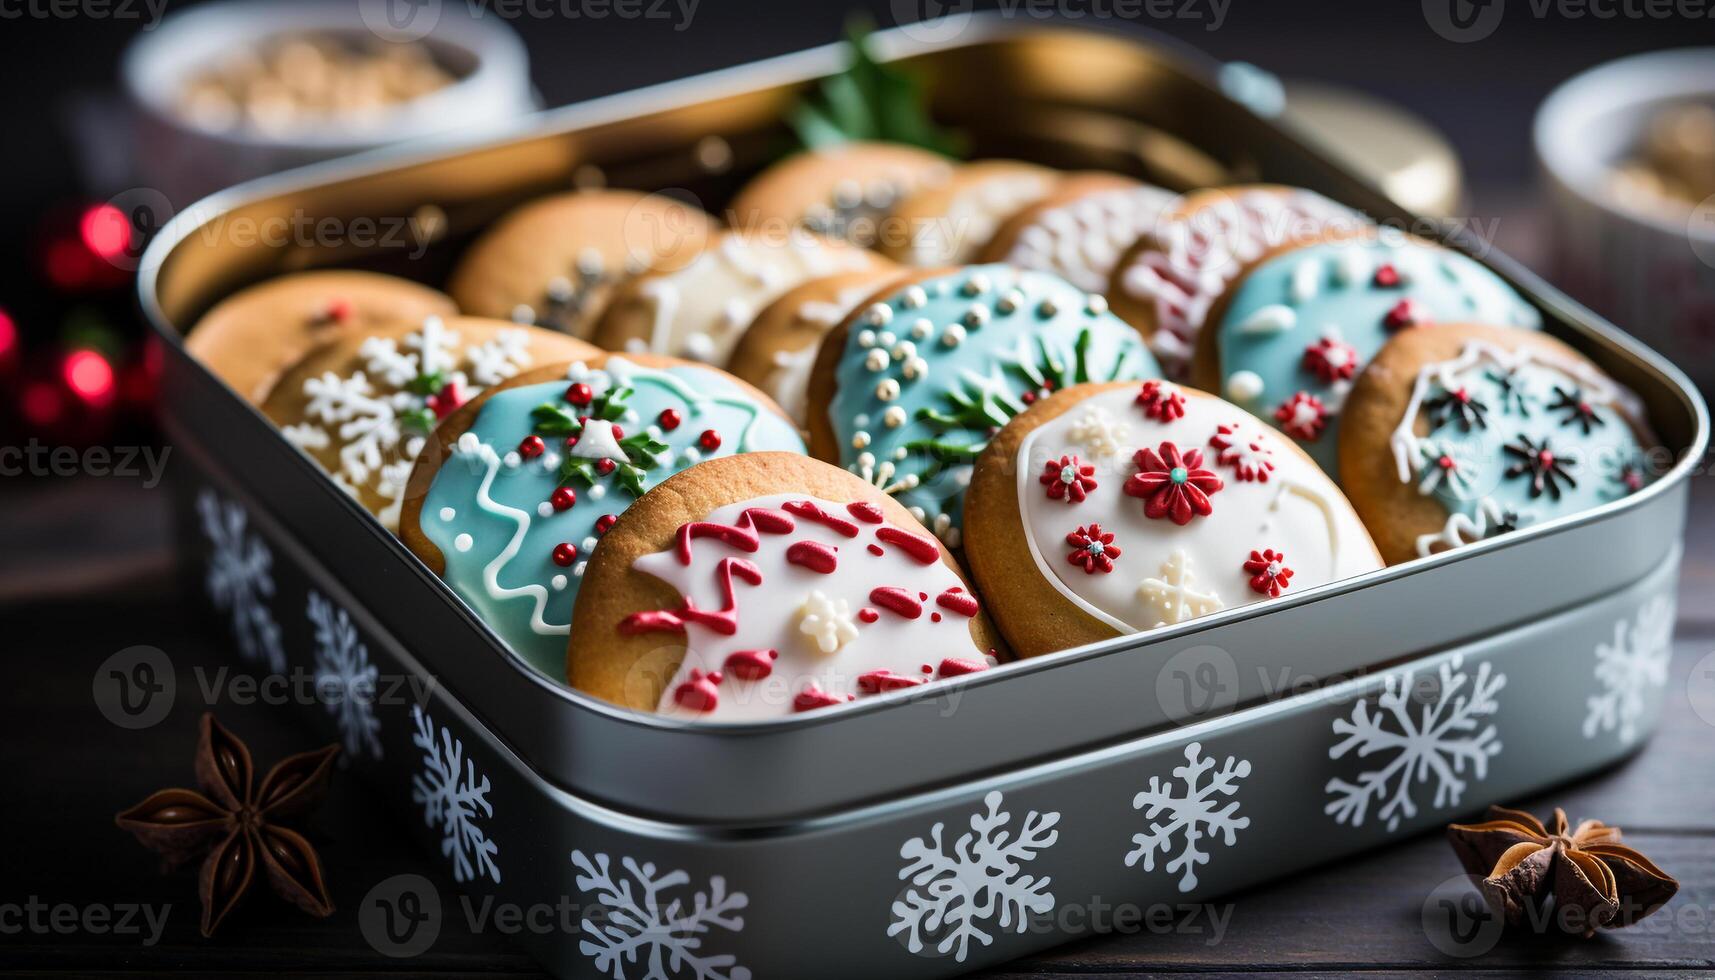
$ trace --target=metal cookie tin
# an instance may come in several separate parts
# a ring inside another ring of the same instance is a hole
[[[308,714],[334,733],[468,891],[525,907],[568,900],[581,910],[581,928],[524,937],[556,973],[594,976],[945,975],[1038,949],[1095,926],[1089,910],[1203,898],[1338,856],[1607,764],[1649,736],[1660,708],[1690,470],[1707,443],[1707,411],[1677,370],[1497,254],[1480,255],[1542,308],[1551,329],[1641,394],[1678,465],[1627,500],[1443,555],[1172,627],[1003,667],[932,688],[762,725],[689,726],[621,710],[543,681],[515,662],[449,590],[232,392],[184,353],[177,330],[232,289],[264,276],[316,264],[364,264],[437,282],[464,239],[511,204],[598,172],[614,185],[680,188],[717,203],[780,145],[782,109],[844,56],[833,46],[549,113],[506,140],[367,157],[238,188],[179,216],[145,255],[140,301],[167,348],[163,421],[190,468],[175,482],[185,553],[240,653],[262,671],[310,670],[337,688],[357,678],[411,677],[417,697],[344,698]],[[1146,38],[977,19],[953,43],[927,44],[893,31],[880,47],[926,77],[938,116],[967,131],[978,154],[1128,171],[1173,187],[1261,179],[1306,186],[1418,233],[1432,229],[1216,89],[1211,63]],[[403,261],[398,249],[241,241],[220,229],[285,219],[394,222],[414,218],[440,232],[421,260]]]

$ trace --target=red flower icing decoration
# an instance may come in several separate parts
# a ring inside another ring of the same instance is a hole
[[[1267,482],[1274,467],[1271,450],[1247,434],[1237,425],[1221,424],[1210,440],[1210,446],[1216,450],[1216,459],[1219,464],[1234,467],[1236,477],[1242,482]]]
[[[1295,438],[1305,441],[1312,441],[1318,438],[1326,428],[1329,413],[1323,402],[1316,396],[1300,390],[1274,412],[1274,416],[1283,431]]]
[[[1176,387],[1159,381],[1151,380],[1143,383],[1140,392],[1136,398],[1136,404],[1141,407],[1147,417],[1165,423],[1184,417],[1186,400],[1183,395]]]
[[[1294,572],[1284,564],[1286,556],[1271,549],[1259,552],[1254,549],[1243,566],[1244,570],[1251,575],[1249,586],[1258,593],[1272,597],[1278,597],[1285,591]]]
[[[434,414],[437,419],[444,419],[459,408],[463,406],[468,399],[456,380],[446,382],[438,392],[426,398],[426,405]]]
[[[1121,548],[1113,544],[1115,536],[1103,530],[1099,524],[1093,523],[1087,526],[1081,526],[1066,536],[1066,543],[1075,549],[1068,555],[1069,562],[1082,568],[1087,574],[1106,573],[1113,571],[1114,560],[1122,554]]]
[[[1383,319],[1384,325],[1391,330],[1399,330],[1421,324],[1427,320],[1427,314],[1420,304],[1410,299],[1402,299],[1389,309]]]
[[[1162,442],[1158,451],[1145,448],[1137,451],[1133,459],[1140,471],[1130,477],[1123,487],[1125,494],[1145,499],[1145,515],[1153,520],[1166,517],[1179,525],[1186,525],[1196,516],[1208,516],[1213,512],[1209,496],[1223,489],[1223,481],[1213,472],[1203,468],[1202,451],[1193,449],[1182,455],[1172,442]]]
[[[1373,284],[1379,288],[1394,288],[1399,286],[1402,280],[1397,268],[1390,263],[1384,263],[1376,269],[1373,278]]]
[[[1097,488],[1094,465],[1084,463],[1075,455],[1061,456],[1058,462],[1050,459],[1038,481],[1045,487],[1048,498],[1074,504],[1082,502],[1090,492]]]
[[[1326,335],[1305,348],[1302,363],[1303,369],[1313,374],[1324,383],[1332,384],[1336,381],[1351,379],[1355,374],[1360,358],[1355,348],[1336,337]]]

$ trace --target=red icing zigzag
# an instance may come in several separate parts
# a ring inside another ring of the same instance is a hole
[[[725,636],[737,633],[737,612],[733,580],[735,576],[754,586],[760,585],[763,577],[759,569],[747,559],[726,556],[716,566],[716,575],[720,581],[724,607],[720,610],[701,610],[696,608],[689,597],[685,597],[678,609],[641,611],[629,615],[618,624],[621,634],[634,635],[649,632],[686,632],[687,623],[697,623]],[[752,551],[758,545],[752,535]]]
[[[680,563],[689,566],[692,559],[691,544],[693,539],[713,537],[741,551],[756,552],[760,545],[758,532],[774,534],[787,534],[795,529],[795,523],[789,515],[778,511],[760,507],[751,507],[742,512],[736,525],[729,525],[705,521],[691,522],[681,526],[677,533],[677,552]]]

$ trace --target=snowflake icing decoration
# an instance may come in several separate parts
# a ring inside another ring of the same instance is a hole
[[[686,975],[701,980],[749,980],[751,973],[730,954],[706,954],[703,949],[704,938],[716,928],[737,934],[745,922],[738,913],[749,905],[744,892],[728,891],[722,876],[711,876],[708,889],[691,894],[689,907],[676,897],[662,904],[662,894],[689,884],[690,875],[682,869],[659,875],[653,863],[638,864],[632,857],[621,857],[622,874],[615,875],[608,855],[600,852],[588,857],[580,850],[573,850],[570,857],[579,872],[575,880],[579,892],[592,893],[601,906],[600,914],[584,919],[579,951],[592,959],[597,970],[617,980],[626,980],[625,964],[637,964],[640,953],[647,953],[645,980]]]
[[[366,752],[371,758],[380,759],[384,753],[378,736],[381,725],[374,712],[379,670],[370,662],[367,649],[346,611],[313,591],[309,594],[306,615],[314,627],[315,661],[314,683],[317,695],[335,719],[344,751],[340,761],[362,757]]]
[[[1588,713],[1582,728],[1585,738],[1594,738],[1602,732],[1614,731],[1623,745],[1633,745],[1640,733],[1639,728],[1651,702],[1651,694],[1665,686],[1672,649],[1671,642],[1674,619],[1673,601],[1666,596],[1657,596],[1641,607],[1630,621],[1622,619],[1615,623],[1613,642],[1596,645],[1594,674],[1601,691],[1587,698]]]
[[[1497,693],[1505,687],[1507,677],[1484,662],[1473,677],[1464,670],[1461,656],[1441,664],[1433,693],[1416,684],[1417,673],[1389,674],[1372,710],[1369,698],[1358,700],[1349,718],[1335,717],[1331,728],[1340,739],[1328,751],[1333,761],[1351,754],[1360,759],[1391,753],[1393,758],[1380,768],[1360,772],[1355,783],[1337,777],[1329,780],[1324,789],[1332,798],[1323,809],[1339,823],[1362,827],[1373,801],[1381,804],[1376,814],[1391,832],[1418,812],[1412,791],[1419,782],[1435,781],[1434,808],[1458,806],[1467,787],[1466,773],[1478,781],[1486,777],[1489,760],[1503,749],[1495,725],[1483,723],[1498,711]]]
[[[932,941],[938,954],[952,953],[957,962],[966,960],[971,940],[990,946],[994,937],[980,926],[991,919],[1001,928],[1023,933],[1028,925],[1028,914],[1044,915],[1055,907],[1049,878],[1021,874],[1021,863],[1032,860],[1058,840],[1059,812],[1028,812],[1015,838],[1009,829],[1012,813],[1000,810],[1004,794],[994,790],[984,797],[985,810],[970,815],[970,830],[952,843],[950,853],[943,841],[944,823],[935,822],[927,838],[913,837],[901,847],[900,856],[907,862],[898,875],[910,885],[891,907],[893,919],[886,932],[889,937],[904,935],[908,951],[918,955]]]
[[[465,758],[463,745],[448,728],[439,727],[439,742],[434,721],[418,704],[411,707],[415,730],[411,741],[423,751],[422,770],[412,778],[412,800],[423,806],[425,825],[439,828],[442,834],[442,856],[452,857],[455,882],[465,882],[485,874],[499,885],[502,874],[494,860],[498,845],[488,838],[479,821],[494,814],[493,804],[487,799],[491,783],[486,775],[479,776],[473,760]]]
[[[1193,741],[1185,747],[1185,764],[1172,769],[1173,780],[1164,782],[1159,776],[1152,776],[1147,788],[1135,795],[1132,808],[1144,811],[1144,818],[1151,821],[1146,832],[1132,835],[1135,848],[1125,856],[1125,866],[1132,867],[1141,861],[1145,871],[1154,871],[1157,855],[1168,857],[1177,835],[1180,849],[1162,868],[1168,875],[1180,874],[1178,889],[1183,893],[1197,888],[1197,867],[1210,861],[1209,853],[1198,846],[1207,838],[1221,837],[1229,848],[1236,844],[1237,832],[1251,825],[1249,816],[1238,816],[1239,801],[1227,799],[1236,795],[1239,781],[1251,774],[1251,762],[1229,756],[1217,771],[1215,759],[1201,757],[1202,745]],[[1179,782],[1183,784],[1184,795],[1175,795]],[[1158,820],[1164,813],[1168,819]]]
[[[264,660],[269,671],[277,674],[286,671],[286,659],[281,640],[281,631],[268,604],[275,594],[271,551],[260,536],[248,531],[248,513],[239,503],[223,500],[211,489],[201,490],[196,503],[202,530],[211,547],[204,583],[212,605],[231,616],[231,627],[241,655],[248,660]]]

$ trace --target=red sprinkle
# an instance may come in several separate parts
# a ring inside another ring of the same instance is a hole
[[[706,675],[693,667],[687,680],[678,685],[673,694],[674,703],[689,710],[706,713],[714,710],[718,703],[718,692],[715,688],[720,679],[719,671]]]
[[[771,674],[778,652],[773,649],[748,649],[734,652],[725,659],[723,668],[741,680],[752,681],[764,679]]]
[[[860,530],[855,524],[827,513],[811,501],[804,501],[790,501],[782,504],[782,509],[804,519],[824,525],[846,537],[856,537]]]
[[[552,559],[557,566],[568,567],[574,563],[578,555],[578,549],[571,542],[563,542],[555,546],[552,553]]]
[[[931,665],[926,663],[921,665],[920,669],[923,674],[934,674],[934,667]]]
[[[325,309],[325,318],[335,323],[343,323],[350,319],[354,311],[352,303],[348,300],[342,298],[331,301]]]
[[[938,623],[942,621],[942,615],[938,612],[931,612],[931,623]]]
[[[878,524],[883,522],[884,518],[881,508],[874,504],[860,501],[849,503],[846,508],[852,516],[865,523]]]
[[[1403,299],[1391,307],[1384,317],[1384,325],[1391,330],[1397,330],[1418,325],[1426,320],[1426,315],[1420,304],[1410,299]]]
[[[597,461],[596,465],[596,469],[598,473],[605,476],[610,474],[616,469],[617,465],[615,461],[610,458],[604,458]]]
[[[562,486],[553,491],[550,497],[550,504],[557,511],[564,511],[569,509],[575,504],[577,499],[575,489],[569,486]]]
[[[926,678],[895,674],[885,668],[860,675],[857,681],[859,689],[867,693],[879,693],[918,686],[927,682]]]
[[[985,671],[990,668],[986,661],[960,658],[946,658],[940,663],[939,670],[940,677],[951,677]]]
[[[875,623],[879,618],[879,614],[877,610],[867,607],[863,607],[856,616],[861,622],[868,623]]]
[[[867,550],[873,555],[880,556],[886,552],[877,544],[872,543],[867,546]]]
[[[1384,263],[1377,268],[1374,274],[1373,283],[1376,287],[1385,288],[1393,288],[1400,285],[1401,279],[1397,270],[1391,263]]]
[[[545,443],[539,436],[532,434],[524,438],[517,447],[518,454],[525,459],[534,459],[541,456],[545,451]]]
[[[905,590],[894,587],[878,587],[870,593],[869,598],[871,602],[905,618],[914,620],[920,617],[923,611],[921,603]]]
[[[892,526],[883,526],[876,531],[877,538],[883,542],[898,546],[911,558],[921,564],[926,565],[934,564],[940,557],[939,548],[934,539],[914,534]]]
[[[564,394],[564,398],[568,403],[578,407],[587,406],[593,399],[593,391],[587,383],[579,382],[570,385]]]
[[[682,416],[677,410],[670,408],[661,410],[657,418],[657,424],[665,431],[673,431],[682,423]]]
[[[837,556],[834,548],[820,542],[804,540],[793,543],[787,550],[785,558],[788,562],[821,574],[831,574],[837,569]]]
[[[936,601],[937,605],[950,611],[969,617],[975,616],[979,609],[979,604],[975,596],[964,591],[960,588],[955,587],[938,594]]]
[[[719,449],[722,443],[720,434],[715,429],[706,429],[699,437],[699,445],[706,451],[712,452]]]
[[[849,695],[843,698],[825,691],[816,684],[812,682],[807,688],[795,696],[793,702],[794,711],[801,712],[835,705],[853,700],[854,696]]]
[[[599,518],[595,521],[594,529],[597,535],[604,535],[617,522],[617,515],[613,514],[606,514]]]

